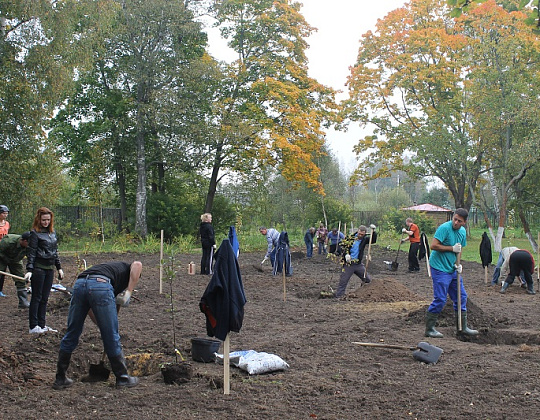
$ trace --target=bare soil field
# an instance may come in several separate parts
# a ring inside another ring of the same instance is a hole
[[[29,336],[27,310],[18,309],[13,283],[7,278],[4,291],[9,297],[0,299],[0,400],[3,419],[36,419],[51,418],[94,419],[98,418],[235,419],[455,419],[462,418],[487,419],[538,418],[540,410],[540,326],[539,294],[531,296],[514,283],[505,295],[484,283],[484,269],[477,263],[463,262],[464,281],[469,297],[469,325],[481,331],[474,340],[457,336],[452,305],[447,303],[438,327],[445,338],[428,340],[424,336],[424,315],[432,297],[432,287],[423,262],[420,273],[407,273],[406,251],[400,254],[398,271],[390,271],[384,261],[393,261],[396,253],[374,246],[369,269],[374,281],[363,286],[357,277],[350,280],[347,300],[320,299],[321,293],[336,289],[341,268],[337,262],[320,255],[307,259],[303,250],[293,250],[293,277],[286,277],[286,295],[281,276],[273,277],[267,265],[262,273],[256,269],[264,254],[241,254],[239,260],[247,300],[244,323],[240,333],[231,333],[231,350],[254,350],[278,355],[291,366],[288,370],[253,376],[231,366],[231,393],[223,394],[223,366],[216,363],[202,363],[191,360],[191,337],[206,337],[205,318],[197,306],[209,280],[208,276],[188,275],[187,265],[194,260],[199,268],[200,255],[177,255],[178,274],[171,283],[164,276],[163,293],[159,293],[159,255],[107,254],[81,256],[89,265],[112,260],[143,261],[143,274],[131,304],[119,312],[121,340],[132,373],[140,376],[140,385],[129,389],[115,389],[112,373],[108,382],[82,382],[91,365],[99,362],[103,349],[98,330],[88,318],[79,346],[73,355],[68,374],[75,382],[71,388],[60,391],[52,390],[59,344],[65,330],[69,299],[59,291],[51,294],[47,324],[60,332]],[[357,346],[354,341],[413,346],[424,340],[444,350],[437,364],[426,364],[413,359],[411,350]],[[193,372],[191,380],[179,385],[165,385],[159,364],[175,361],[175,342],[183,357],[190,361]],[[62,284],[70,286],[78,273],[75,258],[64,256],[62,262],[66,277]]]

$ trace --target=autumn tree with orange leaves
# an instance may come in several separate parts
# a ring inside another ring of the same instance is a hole
[[[276,168],[284,178],[297,184],[303,184],[323,195],[316,158],[321,155],[324,142],[323,126],[335,118],[334,111],[336,107],[333,90],[320,84],[308,76],[305,51],[307,47],[306,39],[314,29],[308,24],[300,13],[300,3],[288,0],[230,0],[216,2],[217,19],[223,36],[239,58],[225,67],[216,98],[213,116],[214,137],[207,142],[210,173],[210,178],[205,210],[210,213],[218,184],[224,175],[234,172],[253,177],[258,167],[262,165]]]
[[[513,183],[518,181],[537,160],[532,152],[522,156],[523,152],[539,146],[535,141],[538,131],[538,92],[536,70],[532,63],[538,56],[538,43],[524,22],[526,15],[520,12],[509,12],[490,1],[478,6],[466,16],[451,18],[445,1],[413,0],[410,4],[389,14],[378,22],[376,33],[368,32],[362,40],[357,61],[349,80],[349,98],[345,103],[345,117],[363,126],[374,127],[373,133],[360,141],[355,152],[364,157],[355,174],[357,178],[364,180],[387,176],[391,170],[403,170],[413,178],[436,177],[444,183],[454,198],[456,207],[469,208],[476,199],[477,192],[489,173],[506,193],[501,201],[507,202]],[[379,163],[380,169],[374,173],[368,170]]]

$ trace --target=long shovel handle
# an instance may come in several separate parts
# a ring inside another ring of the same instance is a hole
[[[13,278],[25,281],[25,278],[23,277],[18,276],[7,272],[1,271],[0,270],[0,274],[7,275],[7,276],[11,276]]]
[[[461,310],[461,275],[458,271],[457,276],[457,296],[458,318],[457,322],[458,328],[458,332],[462,331]],[[456,265],[460,266],[461,256],[461,251],[457,256]]]
[[[369,236],[368,250],[365,267],[364,274],[364,280],[367,276],[367,270],[371,256],[370,254],[372,241],[373,231],[373,229],[371,229],[370,238]]]
[[[352,344],[368,347],[390,348],[394,349],[413,350],[414,350],[418,347],[410,346],[395,345],[389,344],[379,343],[359,342],[352,342]]]

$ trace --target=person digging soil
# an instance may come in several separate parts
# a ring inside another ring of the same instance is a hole
[[[81,273],[78,277],[73,288],[73,294],[68,314],[67,331],[61,342],[57,365],[56,379],[52,387],[58,390],[70,387],[74,381],[66,376],[72,354],[76,347],[83,329],[86,316],[89,315],[99,328],[102,338],[105,351],[110,361],[112,370],[116,377],[116,387],[135,387],[139,381],[137,377],[129,377],[118,331],[118,318],[119,306],[128,306],[131,295],[139,280],[142,270],[142,264],[138,260],[130,264],[123,262],[109,262],[93,266]]]

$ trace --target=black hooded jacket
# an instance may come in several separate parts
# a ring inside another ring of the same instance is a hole
[[[220,340],[224,341],[230,331],[239,332],[242,326],[244,315],[244,307],[246,300],[244,291],[238,262],[231,245],[228,239],[224,239],[215,254],[215,260],[214,273],[200,301],[199,307],[206,317],[206,323],[207,333],[210,337],[214,336]]]

